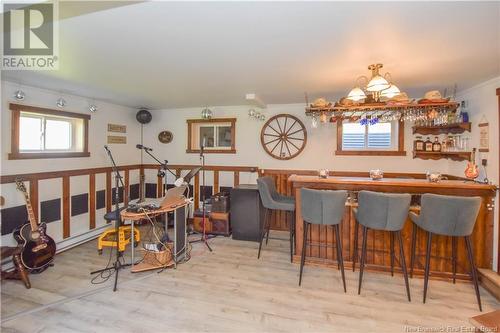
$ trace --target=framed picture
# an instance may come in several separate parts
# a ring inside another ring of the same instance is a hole
[[[122,133],[126,133],[126,125],[113,124],[109,123],[108,126],[108,132],[115,132]]]
[[[479,152],[489,152],[489,123],[485,122],[484,123],[480,123],[478,124],[479,130]]]

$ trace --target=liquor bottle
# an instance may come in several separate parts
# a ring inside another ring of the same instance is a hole
[[[441,142],[440,144],[439,139],[436,135],[434,142],[432,146],[432,151],[436,152],[440,152],[441,150]]]
[[[432,152],[433,143],[432,142],[428,136],[425,142],[425,151],[427,151]]]
[[[414,142],[414,147],[415,151],[424,151],[424,142],[422,138],[422,136],[417,136],[415,141]]]

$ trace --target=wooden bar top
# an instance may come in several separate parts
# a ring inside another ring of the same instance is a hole
[[[387,190],[394,189],[399,189],[398,192],[405,189],[420,190],[424,192],[431,192],[454,191],[458,190],[483,194],[495,195],[497,188],[495,185],[483,184],[470,181],[456,180],[442,180],[436,183],[430,182],[426,179],[385,178],[378,180],[373,180],[368,177],[341,177],[331,176],[327,178],[321,178],[317,176],[295,175],[291,175],[287,180],[292,183],[293,187],[317,187],[347,189],[364,188],[368,189],[385,187]]]

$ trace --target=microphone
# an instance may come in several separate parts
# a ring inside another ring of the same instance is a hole
[[[141,144],[137,144],[136,147],[138,149],[143,149],[147,151],[153,151],[153,149],[142,145]]]

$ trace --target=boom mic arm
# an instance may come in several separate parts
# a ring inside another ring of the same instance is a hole
[[[138,149],[144,149],[146,151],[153,151],[153,149],[142,145],[143,144],[137,144],[136,147]]]

